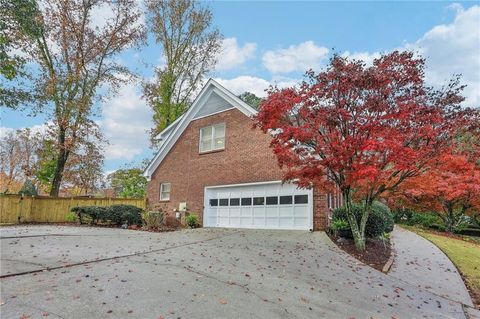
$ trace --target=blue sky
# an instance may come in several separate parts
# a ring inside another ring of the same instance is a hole
[[[427,57],[427,81],[432,85],[439,86],[454,73],[463,73],[463,82],[468,85],[465,105],[478,107],[480,103],[480,11],[479,2],[320,2],[241,2],[224,1],[220,2],[206,2],[214,13],[214,23],[220,30],[225,38],[217,69],[209,75],[237,94],[247,90],[261,96],[268,85],[274,83],[280,86],[288,86],[297,83],[307,68],[321,69],[333,52],[370,61],[381,53],[397,49],[413,49]],[[148,147],[148,136],[146,132],[151,126],[151,112],[141,98],[138,83],[132,83],[123,88],[118,95],[98,106],[100,111],[97,119],[110,144],[106,149],[105,171],[111,171],[127,163],[138,162],[152,155]],[[139,50],[130,50],[120,56],[121,61],[143,77],[150,78],[154,66],[159,65],[162,59],[161,48],[150,40],[147,46]],[[40,130],[46,116],[28,117],[24,113],[1,109],[0,134],[12,128],[34,127]]]

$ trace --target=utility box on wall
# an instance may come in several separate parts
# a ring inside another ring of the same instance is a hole
[[[186,212],[187,210],[187,203],[185,202],[180,202],[179,205],[179,209],[177,209],[181,212]]]

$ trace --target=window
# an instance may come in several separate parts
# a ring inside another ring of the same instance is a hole
[[[292,204],[292,196],[280,196],[280,204],[283,205],[288,204]]]
[[[230,206],[239,206],[240,204],[240,198],[230,198]]]
[[[278,197],[276,196],[272,196],[270,197],[266,197],[266,205],[277,205],[278,203]]]
[[[205,152],[217,150],[221,150],[225,148],[225,123],[221,123],[214,125],[205,127],[200,129],[200,137],[199,152]]]
[[[253,200],[253,205],[264,205],[264,202],[265,198],[263,197],[254,197]]]
[[[218,199],[210,199],[210,206],[215,207],[213,206],[218,206]]]
[[[252,198],[241,198],[241,205],[244,206],[251,206],[252,204]]]
[[[334,193],[328,193],[327,201],[327,205],[330,210],[333,210],[343,206],[343,199],[342,194],[336,191],[332,192]]]
[[[228,206],[228,202],[229,202],[228,198],[224,198],[226,199],[220,199],[219,202],[219,206]]]
[[[307,204],[308,202],[308,195],[295,195],[294,200],[295,200],[295,204]]]
[[[171,183],[161,183],[160,186],[160,200],[162,201],[166,201],[170,200]]]

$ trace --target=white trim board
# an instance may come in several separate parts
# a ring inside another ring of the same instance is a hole
[[[144,171],[144,175],[149,181],[155,171],[192,120],[208,99],[211,93],[214,92],[229,103],[232,107],[236,108],[248,117],[251,117],[257,114],[257,111],[221,85],[213,79],[209,79],[196,98],[190,107],[183,116],[176,121],[172,123],[172,131],[167,135],[158,152]],[[163,132],[170,130],[168,126]],[[163,136],[162,131],[161,136]]]

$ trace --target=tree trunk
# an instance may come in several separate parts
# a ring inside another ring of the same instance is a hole
[[[65,150],[65,131],[61,128],[59,132],[59,143],[60,151],[57,160],[54,177],[53,178],[51,187],[50,196],[58,197],[65,167],[69,155],[69,151]]]
[[[346,211],[347,216],[354,239],[355,245],[357,250],[361,251],[365,250],[365,225],[362,231],[362,222],[359,228],[359,226],[353,209],[353,205],[351,197],[350,190],[346,190],[342,192],[342,194],[344,199]]]

